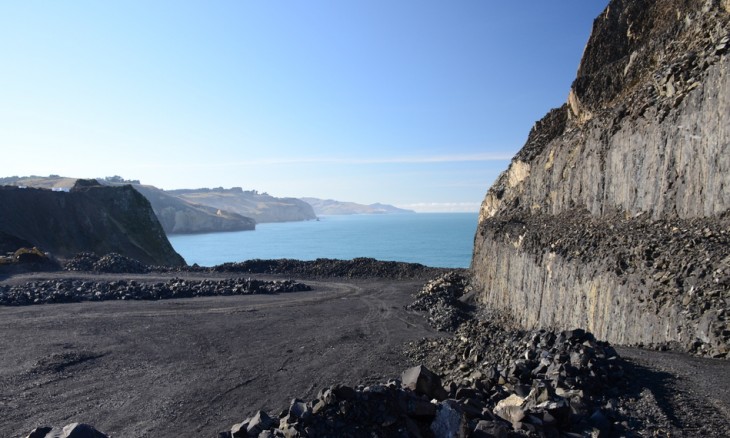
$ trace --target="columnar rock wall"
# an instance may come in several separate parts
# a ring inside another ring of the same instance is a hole
[[[727,304],[730,299],[730,285],[724,280],[730,273],[728,238],[730,198],[730,22],[727,2],[696,0],[614,0],[594,23],[594,29],[566,104],[548,113],[532,130],[527,142],[487,194],[482,205],[472,267],[483,303],[511,312],[521,326],[585,327],[601,338],[624,344],[677,342],[687,348],[718,356],[727,355]],[[597,230],[595,235],[585,233],[587,221]]]

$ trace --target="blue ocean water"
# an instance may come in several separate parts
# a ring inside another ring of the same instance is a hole
[[[197,263],[202,266],[211,266],[223,263],[255,259],[274,259],[285,258],[305,260],[313,260],[319,258],[350,259],[358,257],[372,257],[380,260],[412,262],[434,267],[465,268],[470,264],[478,213],[416,213],[411,214],[356,215],[346,216],[321,216],[319,221],[256,224],[256,231],[250,231],[170,236],[169,239],[176,251],[182,255],[189,264]]]

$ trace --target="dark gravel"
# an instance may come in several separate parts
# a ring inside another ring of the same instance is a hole
[[[218,280],[186,280],[174,278],[164,282],[139,282],[134,280],[96,281],[73,279],[66,279],[39,281],[33,281],[18,285],[0,285],[0,305],[21,305],[80,302],[85,301],[127,300],[154,300],[208,296],[219,296],[282,293],[312,290],[308,285],[290,280],[267,281],[248,278],[237,278]]]

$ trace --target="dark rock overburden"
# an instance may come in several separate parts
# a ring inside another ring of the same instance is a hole
[[[727,278],[730,266],[727,238],[730,201],[729,107],[730,85],[730,16],[727,2],[698,0],[632,1],[614,0],[596,20],[567,103],[537,122],[521,151],[489,190],[482,205],[472,261],[475,289],[482,304],[508,313],[523,329],[584,327],[598,337],[619,344],[670,345],[706,356],[727,357],[730,353],[726,307],[730,294]]]

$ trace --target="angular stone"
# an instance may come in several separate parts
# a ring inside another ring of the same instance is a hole
[[[231,427],[230,433],[233,438],[246,438],[248,435],[248,425],[251,419],[247,419],[241,423],[235,424]]]
[[[611,423],[607,417],[599,410],[595,410],[589,419],[589,422],[593,428],[599,431],[598,437],[608,436],[611,430]]]
[[[295,399],[291,402],[289,410],[289,414],[297,418],[303,419],[310,418],[312,411],[308,405],[300,399]]]
[[[100,432],[88,424],[78,423],[73,423],[61,428],[53,428],[44,438],[109,438],[106,434]]]
[[[45,438],[48,432],[52,431],[52,427],[46,427],[48,426],[44,427],[40,427],[36,428],[30,432],[30,434],[25,438]]]
[[[270,428],[275,422],[270,418],[266,412],[259,410],[251,419],[248,424],[247,431],[249,437],[256,437],[263,431]]]
[[[525,412],[523,406],[525,399],[515,394],[513,394],[508,397],[500,401],[494,408],[494,414],[512,423],[513,425],[523,420],[525,416]]]
[[[507,428],[502,424],[497,422],[481,420],[477,424],[475,428],[471,433],[470,438],[507,438],[508,434]]]
[[[438,400],[443,400],[447,395],[445,390],[442,386],[439,376],[429,370],[424,365],[420,365],[408,369],[403,372],[401,376],[402,385],[407,388],[419,394],[425,395],[430,398],[434,398]]]
[[[339,400],[351,400],[355,398],[357,394],[353,388],[346,386],[340,386],[332,388],[332,394]]]
[[[408,399],[405,402],[406,406],[405,411],[409,416],[422,417],[432,417],[436,415],[437,410],[437,406],[429,401],[422,398],[415,396],[406,398]]]
[[[451,400],[447,400],[439,405],[435,418],[430,428],[436,437],[443,438],[466,438],[468,435],[467,421],[457,402]]]

